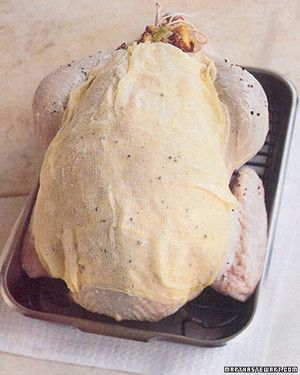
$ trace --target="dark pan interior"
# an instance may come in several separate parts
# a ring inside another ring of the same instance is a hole
[[[160,337],[177,341],[201,345],[222,345],[230,338],[238,334],[250,321],[254,313],[258,291],[245,303],[221,295],[210,288],[206,289],[199,297],[187,304],[174,314],[158,322],[123,321],[119,323],[108,317],[90,313],[72,302],[68,295],[68,289],[63,281],[43,278],[37,279],[31,279],[21,270],[20,259],[20,247],[22,239],[21,234],[6,271],[6,288],[10,295],[10,305],[17,305],[20,312],[33,317],[71,324],[89,332],[102,333],[114,336],[145,340],[154,337]],[[266,202],[270,225],[274,224],[275,218],[271,216],[276,192],[288,127],[291,126],[290,115],[293,101],[292,92],[289,86],[285,81],[273,74],[257,70],[250,70],[263,85],[268,97],[270,117],[270,131],[265,144],[259,153],[248,164],[254,167],[263,180],[266,193]],[[121,327],[131,328],[123,331]]]

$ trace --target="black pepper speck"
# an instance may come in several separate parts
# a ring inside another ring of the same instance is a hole
[[[82,273],[82,271],[86,268],[84,266],[79,264],[79,272]]]

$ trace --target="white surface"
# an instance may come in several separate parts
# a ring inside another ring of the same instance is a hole
[[[93,367],[85,367],[69,364],[30,358],[6,353],[0,353],[0,373],[4,375],[75,375],[128,375],[128,372],[122,372],[113,370],[101,369]],[[134,373],[130,373],[132,375]]]
[[[221,348],[201,348],[170,343],[158,342],[142,343],[82,333],[77,329],[26,318],[10,311],[4,303],[0,301],[0,351],[15,353],[33,357],[83,365],[130,371],[145,374],[223,374],[223,365],[300,365],[300,315],[300,295],[299,291],[300,279],[300,253],[298,248],[300,241],[300,200],[299,196],[300,186],[300,112],[299,110],[285,183],[276,236],[273,251],[273,256],[269,275],[264,286],[259,308],[254,320],[245,332],[226,346]],[[8,216],[15,218],[16,214],[12,208],[7,210],[7,205],[12,205],[13,197],[5,202],[1,201],[1,221],[9,222]],[[20,206],[20,198],[16,201]]]

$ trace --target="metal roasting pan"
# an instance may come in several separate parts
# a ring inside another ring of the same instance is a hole
[[[273,72],[259,69],[247,68],[260,81],[269,99],[270,130],[264,146],[261,150],[248,164],[256,170],[263,180],[266,194],[266,203],[269,220],[268,246],[263,278],[253,295],[244,303],[219,294],[209,287],[197,298],[187,304],[174,314],[158,322],[125,321],[117,322],[108,317],[89,312],[72,302],[68,296],[68,289],[62,280],[42,278],[38,279],[30,279],[21,268],[20,253],[24,233],[28,224],[38,188],[33,191],[12,232],[9,240],[1,256],[2,262],[0,283],[2,295],[5,301],[11,309],[28,317],[74,326],[86,332],[135,340],[146,341],[152,339],[167,340],[187,344],[202,346],[221,346],[242,332],[248,325],[254,316],[258,302],[259,290],[263,288],[263,282],[267,275],[272,253],[272,244],[275,231],[281,193],[284,182],[286,166],[294,123],[297,100],[296,92],[293,86],[281,76]]]

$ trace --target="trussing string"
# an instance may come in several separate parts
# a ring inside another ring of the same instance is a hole
[[[181,24],[187,26],[189,30],[194,36],[201,45],[203,45],[207,43],[207,36],[202,32],[196,29],[194,29],[194,27],[192,23],[184,19],[184,17],[192,18],[191,17],[193,16],[188,14],[180,12],[172,13],[167,13],[162,16],[160,16],[160,4],[156,2],[156,7],[155,26],[159,27],[161,26],[174,27],[175,25],[179,25]],[[198,37],[195,35],[196,33]]]

